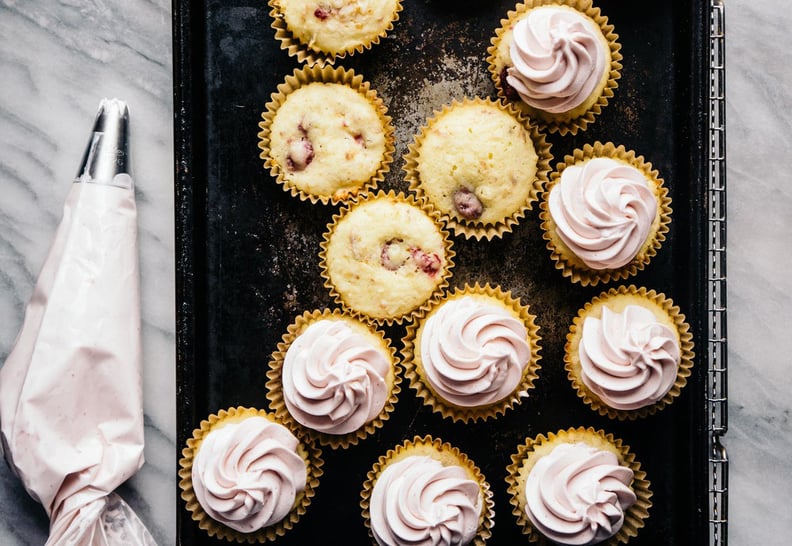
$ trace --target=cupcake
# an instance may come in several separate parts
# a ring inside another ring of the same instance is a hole
[[[193,433],[182,453],[179,469],[181,496],[192,516],[209,536],[236,542],[260,543],[276,539],[294,526],[310,504],[322,472],[321,451],[308,439],[299,437],[267,411],[241,407],[236,407],[208,416]]]
[[[380,324],[401,324],[439,295],[449,282],[454,254],[448,234],[441,225],[436,213],[429,206],[422,206],[411,196],[391,191],[367,196],[349,205],[334,217],[325,234],[320,255],[320,265],[325,283],[335,300],[354,316]]]
[[[467,456],[451,445],[427,436],[421,438],[416,436],[382,455],[369,471],[363,488],[361,505],[364,521],[374,542],[380,546],[403,546],[415,544],[430,544],[441,546],[483,545],[490,536],[494,515],[494,504],[490,487],[482,473]]]
[[[499,237],[519,221],[532,206],[547,180],[551,162],[550,145],[532,122],[514,108],[497,101],[475,98],[447,105],[426,123],[405,156],[406,180],[419,199],[430,204],[441,213],[443,221],[458,235],[477,239]]]
[[[552,259],[565,277],[584,286],[626,278],[645,268],[661,246],[669,229],[671,218],[671,200],[659,174],[643,157],[614,144],[597,142],[575,150],[573,156],[566,156],[563,163],[558,164],[541,199],[540,206],[541,227]]]
[[[275,37],[288,54],[297,58],[298,62],[313,65],[334,64],[337,59],[365,51],[375,45],[390,32],[402,9],[401,0],[269,0],[270,14],[273,19],[272,27],[275,31]]]
[[[629,447],[603,431],[579,427],[527,439],[511,457],[512,462],[507,468],[508,493],[518,524],[533,543],[566,545],[591,545],[606,542],[612,545],[628,542],[643,526],[651,505],[649,483]]]
[[[335,447],[347,447],[366,437],[382,426],[394,408],[400,388],[400,378],[395,351],[382,333],[368,324],[346,315],[342,311],[326,309],[322,311],[305,312],[290,325],[269,365],[267,388],[270,407],[277,418],[295,426],[301,426],[321,444]]]
[[[384,103],[363,79],[351,70],[314,67],[296,70],[279,85],[263,113],[258,135],[261,152],[260,157],[278,184],[293,195],[303,200],[336,204],[350,199],[373,188],[382,181],[392,162],[394,146],[394,131]]]
[[[475,285],[458,289],[433,305],[408,325],[404,341],[404,364],[411,386],[426,403],[445,417],[464,422],[495,417],[521,401],[533,387],[539,367],[539,329],[528,307],[499,288]]]
[[[565,365],[570,381],[583,401],[601,414],[622,420],[650,415],[670,404],[680,393],[690,375],[694,357],[692,337],[684,317],[673,301],[654,291],[632,286],[612,289],[596,297],[579,311],[570,328],[565,347]]]
[[[613,96],[620,74],[622,57],[617,35],[608,20],[590,0],[527,0],[508,13],[497,30],[488,49],[488,69],[495,84],[498,96],[512,103],[545,126],[552,132],[575,134],[592,123]]]

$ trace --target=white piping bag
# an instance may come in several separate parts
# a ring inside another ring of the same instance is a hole
[[[27,307],[24,322],[9,356],[0,370],[0,428],[4,455],[13,472],[20,478],[29,494],[43,505],[50,519],[50,534],[46,545],[155,545],[154,540],[141,521],[114,491],[143,465],[144,439],[141,368],[140,301],[136,208],[133,181],[128,172],[128,108],[122,100],[102,100],[80,170],[67,196],[62,218]]]

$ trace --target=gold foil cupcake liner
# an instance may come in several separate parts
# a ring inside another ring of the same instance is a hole
[[[329,446],[334,449],[347,447],[357,444],[382,427],[394,409],[401,389],[401,378],[399,361],[395,349],[384,333],[367,322],[348,316],[341,309],[305,311],[289,325],[270,361],[267,373],[267,397],[270,409],[277,418],[292,428],[301,428],[310,437],[323,446]],[[298,422],[289,412],[284,399],[282,380],[282,370],[286,353],[293,342],[312,324],[321,320],[343,320],[357,330],[363,330],[380,341],[383,349],[387,349],[391,366],[391,377],[386,380],[390,388],[388,397],[383,408],[376,418],[357,430],[349,433],[336,435],[315,430]]]
[[[350,201],[373,190],[383,181],[393,162],[395,146],[395,131],[384,101],[364,78],[353,70],[341,67],[321,66],[317,65],[298,68],[279,85],[266,104],[259,126],[258,139],[259,156],[265,167],[284,191],[301,200],[310,202],[335,205]],[[375,172],[359,186],[349,188],[339,195],[323,195],[315,194],[300,188],[286,178],[286,174],[282,166],[272,156],[271,128],[279,109],[293,92],[304,86],[315,82],[344,85],[356,91],[370,103],[376,112],[382,125],[385,143],[385,149],[381,160]]]
[[[689,325],[685,321],[685,317],[671,299],[657,291],[631,285],[614,288],[595,297],[582,308],[574,319],[566,338],[564,362],[568,378],[580,398],[589,406],[601,415],[620,420],[634,420],[652,415],[669,405],[678,397],[690,376],[694,361],[693,338]],[[581,377],[580,363],[577,357],[583,322],[587,316],[595,316],[600,314],[600,309],[619,296],[633,296],[642,300],[655,311],[666,314],[673,323],[678,334],[680,347],[680,360],[675,381],[668,393],[656,403],[634,410],[621,410],[610,407],[586,386]]]
[[[180,468],[178,473],[182,499],[193,520],[197,522],[199,527],[210,536],[232,542],[253,544],[273,541],[282,536],[296,524],[304,514],[311,503],[323,472],[323,461],[320,448],[316,447],[311,439],[306,437],[299,430],[289,429],[299,440],[298,451],[306,463],[307,478],[304,492],[296,500],[291,512],[280,522],[251,533],[242,533],[215,520],[205,512],[196,498],[192,483],[192,472],[193,462],[204,438],[213,430],[221,427],[228,423],[239,422],[247,418],[255,416],[263,417],[273,422],[286,426],[271,413],[264,410],[239,406],[230,408],[208,416],[207,420],[202,420],[198,428],[193,431],[193,437],[187,440],[187,445],[182,450],[182,456],[179,461]]]
[[[550,180],[540,199],[540,217],[543,237],[547,242],[546,246],[557,269],[561,270],[563,276],[583,286],[595,285],[625,279],[635,275],[646,267],[661,247],[669,230],[672,214],[671,199],[659,173],[643,156],[636,156],[634,151],[625,149],[623,145],[617,146],[611,142],[603,143],[598,141],[593,144],[585,144],[583,148],[574,149],[573,155],[565,156],[564,161],[557,164],[556,168],[551,174]],[[644,174],[657,199],[658,210],[653,227],[643,246],[629,263],[620,268],[599,270],[591,269],[567,247],[556,233],[555,224],[549,211],[548,198],[554,186],[560,181],[563,170],[568,166],[598,157],[605,157],[619,160],[636,168]]]
[[[462,288],[458,288],[451,294],[432,303],[430,307],[417,315],[411,324],[407,325],[403,345],[403,362],[405,376],[418,397],[435,412],[446,418],[467,423],[474,421],[496,418],[522,401],[534,387],[541,365],[539,328],[528,306],[523,304],[509,292],[505,292],[499,287],[493,287],[488,284],[482,286],[477,283],[473,286],[466,285]],[[499,401],[488,405],[472,407],[462,407],[449,402],[436,392],[424,377],[420,357],[420,343],[419,336],[426,320],[446,302],[463,297],[468,295],[481,296],[487,299],[501,304],[523,323],[527,330],[527,341],[530,347],[531,357],[523,373],[521,382],[510,395]]]
[[[594,6],[591,0],[527,0],[508,12],[506,18],[502,19],[487,50],[487,67],[497,92],[497,96],[507,102],[511,103],[534,119],[549,132],[564,136],[568,134],[575,135],[580,131],[585,131],[589,124],[593,123],[612,98],[621,76],[622,64],[621,44],[613,26],[599,8]],[[522,15],[533,8],[546,5],[562,5],[570,7],[586,15],[600,27],[603,35],[609,46],[611,58],[609,74],[603,90],[593,105],[581,115],[573,117],[563,114],[552,114],[543,112],[528,105],[518,98],[514,100],[509,99],[500,78],[506,65],[501,62],[499,48],[504,37]]]
[[[525,216],[527,211],[532,209],[547,181],[551,169],[550,164],[552,160],[551,145],[534,121],[515,107],[500,100],[493,100],[477,97],[457,100],[445,105],[429,119],[414,138],[405,155],[403,169],[410,189],[422,203],[429,203],[440,213],[442,221],[457,235],[461,235],[468,239],[473,238],[477,240],[499,238],[513,229]],[[421,145],[427,133],[437,121],[454,108],[474,104],[492,106],[513,116],[528,133],[537,156],[536,174],[529,194],[523,205],[509,215],[494,223],[486,223],[476,220],[467,220],[459,219],[444,211],[431,202],[423,187],[419,172],[419,166],[421,159]]]
[[[395,23],[399,20],[400,13],[403,9],[402,0],[397,0],[392,19],[379,33],[358,44],[341,51],[324,51],[316,47],[314,43],[306,43],[298,38],[286,22],[281,6],[282,0],[269,0],[268,5],[271,9],[269,14],[272,18],[271,28],[275,31],[274,37],[280,44],[281,50],[285,50],[289,56],[295,57],[298,63],[310,66],[322,66],[333,65],[339,60],[355,54],[361,54],[376,45],[392,31]]]
[[[623,526],[613,537],[601,543],[604,546],[615,546],[620,543],[627,543],[629,538],[637,536],[638,531],[644,526],[652,505],[650,483],[630,447],[609,433],[589,427],[578,427],[560,430],[555,433],[550,432],[546,435],[540,434],[534,438],[527,438],[511,456],[511,463],[507,467],[506,483],[512,511],[523,533],[528,536],[529,542],[537,542],[541,545],[556,544],[547,539],[533,526],[525,511],[526,501],[524,490],[524,483],[533,466],[541,457],[550,453],[555,446],[564,443],[584,443],[592,447],[613,452],[617,457],[620,465],[630,468],[635,473],[631,486],[638,500],[625,512]]]
[[[468,456],[456,447],[439,439],[427,435],[423,437],[416,436],[411,440],[406,440],[380,456],[367,473],[361,494],[361,500],[360,505],[364,522],[375,545],[376,545],[370,523],[370,504],[372,491],[377,480],[388,465],[413,455],[429,456],[440,461],[445,466],[457,465],[466,469],[468,475],[480,485],[482,496],[482,507],[477,534],[470,544],[478,546],[483,546],[491,536],[494,523],[494,504],[493,495],[490,486],[482,472]]]
[[[455,252],[451,238],[440,220],[438,212],[428,204],[419,202],[414,196],[390,190],[386,193],[381,190],[375,194],[368,194],[348,204],[340,210],[339,214],[334,214],[332,221],[328,225],[320,245],[320,275],[331,296],[348,314],[361,320],[369,322],[379,327],[401,324],[412,319],[416,314],[426,309],[437,299],[441,297],[444,291],[449,284],[453,269]],[[346,299],[344,294],[338,290],[332,278],[332,274],[327,262],[328,247],[340,222],[351,212],[359,207],[371,202],[383,199],[406,204],[421,211],[433,222],[444,245],[444,257],[445,265],[439,273],[440,279],[436,284],[432,292],[413,308],[397,314],[389,315],[378,315],[358,309]]]

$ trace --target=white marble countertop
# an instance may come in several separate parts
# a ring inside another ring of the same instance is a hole
[[[171,14],[169,0],[96,0],[86,1],[0,0],[0,267],[0,363],[6,359],[21,325],[26,305],[61,215],[65,197],[80,160],[100,99],[115,96],[130,103],[132,124],[131,154],[137,186],[143,319],[146,464],[122,491],[161,545],[175,544],[176,490],[175,460],[174,275]],[[729,541],[733,544],[787,545],[792,523],[787,494],[792,484],[787,466],[792,450],[792,377],[787,368],[792,338],[785,330],[792,305],[792,261],[788,234],[792,232],[792,187],[782,174],[792,158],[792,146],[784,135],[792,122],[792,71],[789,67],[786,34],[792,22],[787,0],[729,0],[726,7],[727,154],[728,180],[729,431],[725,441],[730,454]],[[41,506],[31,499],[5,465],[0,465],[0,545],[40,545],[46,541],[48,521]]]

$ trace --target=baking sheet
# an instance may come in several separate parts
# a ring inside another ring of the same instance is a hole
[[[620,35],[624,68],[614,97],[594,124],[575,137],[549,134],[555,164],[575,148],[598,140],[622,144],[645,156],[662,175],[673,199],[673,221],[667,240],[648,268],[626,282],[662,291],[682,308],[694,333],[697,364],[686,388],[674,404],[648,419],[622,423],[598,416],[578,399],[563,370],[563,339],[578,308],[613,284],[586,288],[571,284],[555,269],[544,246],[536,209],[502,240],[483,242],[454,238],[456,256],[452,287],[474,282],[498,284],[529,304],[542,330],[542,368],[529,399],[496,420],[465,425],[444,420],[421,405],[405,381],[394,415],[376,435],[346,450],[323,449],[325,468],[315,499],[302,519],[277,544],[313,544],[334,536],[345,544],[371,544],[359,510],[359,494],[366,473],[380,454],[407,438],[428,433],[458,446],[479,465],[494,490],[495,524],[489,545],[525,543],[511,511],[504,480],[510,456],[525,437],[573,426],[595,426],[622,438],[636,454],[652,485],[654,503],[645,526],[631,545],[708,543],[708,445],[706,405],[706,227],[708,56],[709,11],[705,3],[682,0],[644,4],[602,0],[597,3]],[[334,305],[319,277],[319,241],[336,208],[302,202],[283,192],[261,165],[256,137],[261,111],[278,84],[298,66],[275,39],[266,1],[174,1],[174,36],[177,270],[177,406],[179,447],[204,417],[237,404],[265,408],[266,363],[287,327],[302,311]],[[400,156],[430,114],[452,100],[472,96],[496,96],[486,68],[486,49],[497,25],[515,2],[404,0],[404,9],[391,35],[369,51],[338,63],[363,75],[384,99],[396,126],[397,156],[382,188],[406,191]],[[192,520],[178,499],[178,544],[216,544]],[[399,348],[403,326],[387,330]]]

